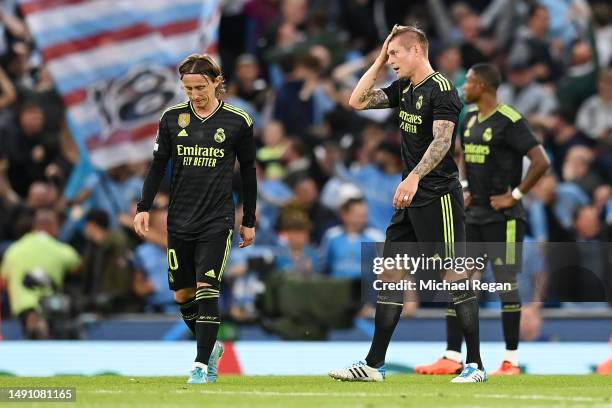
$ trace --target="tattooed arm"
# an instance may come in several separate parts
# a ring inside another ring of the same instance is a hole
[[[388,36],[383,45],[379,55],[375,60],[371,67],[365,72],[358,82],[349,99],[349,105],[353,108],[358,110],[382,108],[386,108],[390,107],[390,102],[385,92],[380,89],[374,89],[377,79],[384,71],[385,65],[388,59],[387,50],[388,45],[391,35]]]
[[[384,63],[380,64],[376,61],[362,77],[353,91],[349,100],[349,105],[353,108],[359,110],[381,108],[388,108],[390,105],[387,95],[380,89],[374,88],[378,75],[384,70]]]
[[[417,165],[411,172],[415,174],[421,179],[438,165],[451,146],[453,133],[455,124],[453,122],[446,120],[433,120],[433,140]]]

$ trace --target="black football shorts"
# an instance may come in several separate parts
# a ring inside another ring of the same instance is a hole
[[[230,254],[232,238],[232,230],[229,230],[227,234],[214,240],[208,240],[204,242],[194,241],[187,241],[179,239],[170,234],[168,236],[168,247],[167,251],[168,267],[168,279],[170,290],[176,290],[186,288],[195,288],[198,282],[202,282],[207,283],[218,289]]]

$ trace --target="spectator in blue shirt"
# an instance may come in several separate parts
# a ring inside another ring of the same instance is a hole
[[[278,249],[276,260],[276,267],[281,271],[306,277],[312,275],[315,271],[317,263],[317,253],[314,247],[310,243],[309,237],[312,225],[304,211],[297,210],[285,216],[281,223],[281,245]]]
[[[383,242],[385,238],[384,233],[378,229],[366,227],[368,210],[367,204],[361,199],[350,199],[340,207],[341,225],[328,229],[324,235],[320,249],[320,267],[322,271],[326,271],[329,276],[340,278],[359,279],[361,275],[361,242]]]
[[[126,165],[122,165],[110,169],[104,173],[103,171],[93,174],[86,182],[85,187],[70,204],[79,204],[84,202],[89,199],[89,208],[103,210],[110,216],[110,225],[113,229],[119,227],[119,217],[130,212],[130,206],[134,203],[139,201],[143,182],[142,179],[133,175],[130,168]]]

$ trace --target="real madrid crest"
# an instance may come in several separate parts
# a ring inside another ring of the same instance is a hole
[[[178,125],[182,128],[186,128],[190,123],[190,114],[188,113],[180,113],[178,117]]]
[[[483,141],[488,142],[492,139],[493,135],[492,129],[491,128],[487,128],[483,133]]]
[[[417,110],[421,110],[419,109],[422,107],[423,99],[423,95],[420,95],[418,98],[416,103],[415,106]]]
[[[224,129],[222,128],[218,128],[214,136],[214,140],[219,143],[221,143],[225,140],[225,136]]]

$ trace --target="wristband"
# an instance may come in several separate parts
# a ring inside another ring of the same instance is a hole
[[[518,187],[517,187],[513,189],[511,194],[512,196],[516,201],[520,201],[522,199],[523,195],[523,194],[519,189]]]

